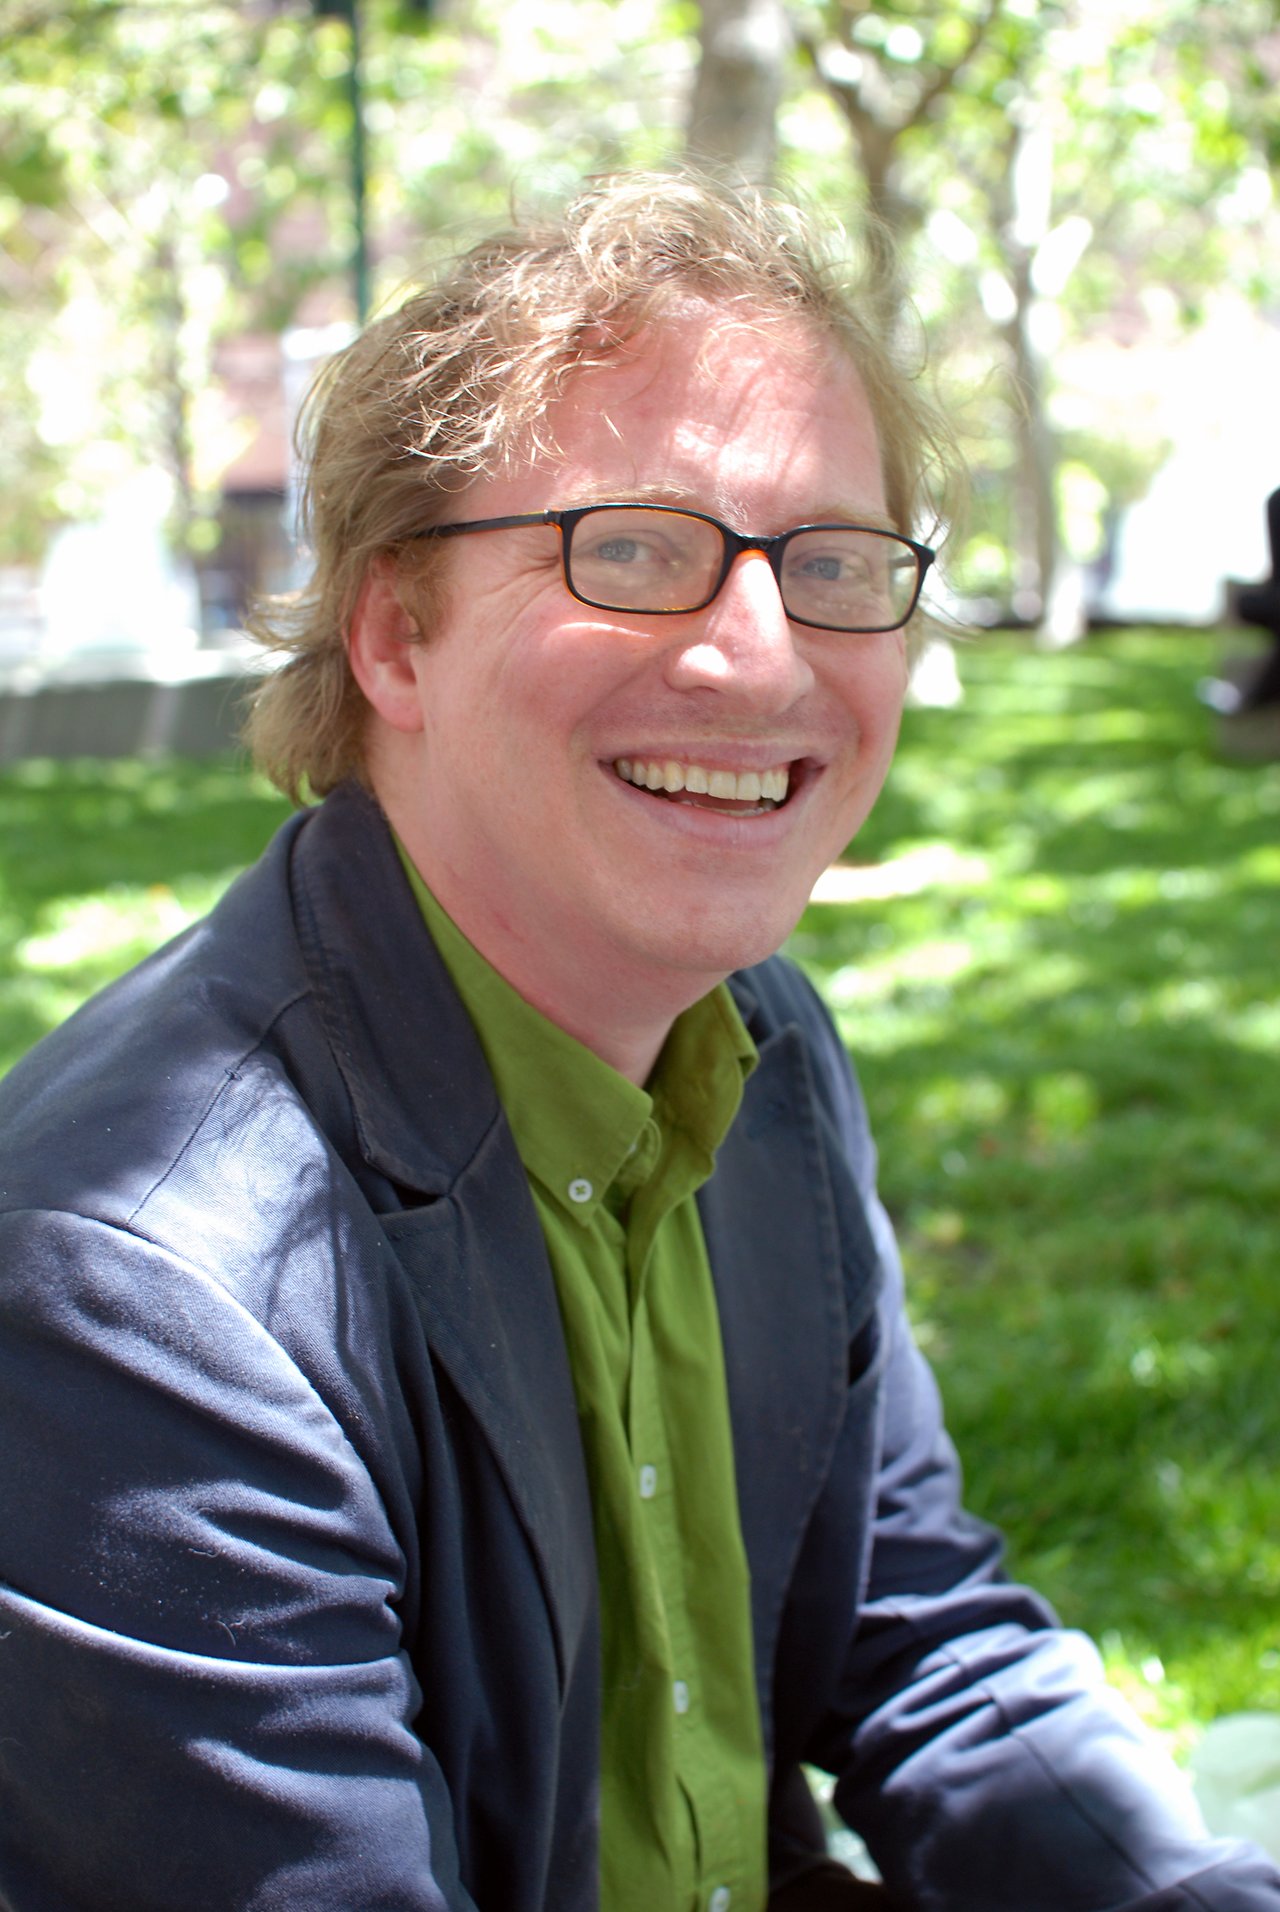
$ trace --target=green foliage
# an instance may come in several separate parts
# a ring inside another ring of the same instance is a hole
[[[318,285],[343,284],[350,251],[348,31],[341,21],[314,22],[308,7],[245,9],[228,0],[125,7],[91,0],[75,8],[31,6],[7,35],[0,75],[0,238],[16,304],[26,308],[25,350],[0,355],[0,401],[58,470],[45,504],[48,518],[91,516],[112,487],[139,466],[158,466],[173,479],[175,543],[201,547],[217,498],[216,406],[207,405],[214,349],[224,334],[284,326]],[[39,558],[39,541],[28,536],[27,557]]]
[[[859,1064],[882,1152],[882,1188],[900,1232],[920,1335],[939,1372],[975,1504],[1010,1533],[1013,1569],[1043,1588],[1067,1618],[1105,1641],[1113,1672],[1151,1717],[1181,1740],[1222,1710],[1280,1706],[1280,1487],[1273,1462],[1280,1442],[1272,1321],[1280,1173],[1274,1128],[1280,1040],[1275,958],[1280,946],[1280,765],[1240,768],[1216,761],[1192,685],[1212,661],[1209,645],[1183,636],[1128,636],[1052,657],[988,640],[959,658],[967,698],[957,710],[911,712],[889,788],[850,856],[934,873],[926,887],[882,901],[811,908],[794,945],[825,989]]]
[[[0,467],[6,493],[31,503],[7,521],[0,559],[38,560],[48,529],[62,518],[93,516],[108,492],[139,465],[160,466],[174,482],[174,542],[204,549],[227,445],[210,391],[214,351],[221,337],[350,315],[355,220],[351,176],[350,26],[344,18],[316,19],[308,0],[249,10],[227,0],[170,0],[155,6],[11,0],[0,61],[0,267],[13,303],[0,317],[0,406],[9,422]],[[361,0],[363,90],[376,292],[383,299],[428,268],[432,256],[502,221],[512,196],[558,189],[601,168],[671,158],[679,148],[682,90],[692,66],[692,9],[668,0],[563,0],[559,8],[511,9],[491,0],[460,0],[446,19],[428,20],[394,0]]]
[[[1267,170],[1277,122],[1273,0],[1247,0],[1239,9],[1205,8],[1193,0],[1136,0],[1122,9],[1098,0],[953,0],[941,7],[913,0],[820,0],[806,43],[815,70],[845,118],[866,198],[907,246],[906,283],[926,321],[933,359],[963,398],[962,441],[977,475],[975,541],[952,568],[959,588],[1010,601],[1016,578],[1051,586],[1061,544],[1080,558],[1078,527],[1066,523],[1054,468],[1064,433],[1101,483],[1137,449],[1146,476],[1157,467],[1163,447],[1141,390],[1116,405],[1117,367],[1098,378],[1100,349],[1120,339],[1166,347],[1182,328],[1199,323],[1227,287],[1254,301],[1276,296],[1274,197]],[[1113,509],[1133,501],[1132,486],[1111,496]]]

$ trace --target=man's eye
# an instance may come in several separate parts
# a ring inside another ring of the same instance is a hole
[[[792,575],[798,582],[817,586],[838,585],[848,590],[865,588],[871,581],[871,567],[865,554],[855,551],[826,551],[798,555],[798,561],[792,568]]]
[[[620,563],[631,563],[644,554],[639,540],[629,537],[614,537],[602,541],[593,547],[590,555],[601,561]]]
[[[850,574],[850,568],[846,561],[834,555],[813,556],[805,560],[800,569],[802,575],[819,582],[838,582]]]
[[[671,571],[685,562],[684,554],[665,537],[619,534],[610,535],[590,544],[583,555],[589,563],[632,568],[645,568],[651,571]]]

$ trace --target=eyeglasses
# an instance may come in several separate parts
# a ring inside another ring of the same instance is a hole
[[[850,633],[886,632],[904,626],[915,610],[934,551],[889,531],[839,522],[804,525],[772,537],[743,536],[710,515],[673,506],[608,503],[567,510],[554,510],[424,527],[416,537],[445,537],[538,524],[555,525],[560,530],[564,583],[575,600],[595,608],[648,615],[677,615],[703,610],[715,599],[741,552],[761,551],[775,575],[786,616],[799,625]]]

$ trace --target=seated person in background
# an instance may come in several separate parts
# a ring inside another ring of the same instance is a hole
[[[941,1912],[1280,1912],[1280,1875],[1257,1851],[1202,1836],[1179,1778],[1103,1681],[1094,1650],[1001,1572],[998,1536],[965,1513],[932,1377],[912,1341],[861,1099],[838,1038],[803,978],[773,954],[877,797],[894,749],[927,550],[914,540],[939,439],[926,403],[792,212],[766,199],[667,176],[595,183],[557,226],[483,244],[328,367],[308,415],[312,582],[273,627],[289,661],[262,684],[252,728],[260,759],[287,790],[315,794],[211,915],[78,1013],[16,1068],[0,1092],[0,1903],[11,1912],[735,1912],[868,1905]],[[865,1838],[885,1884],[866,1887],[826,1859],[802,1765],[835,1774],[837,1810]]]
[[[1237,613],[1244,622],[1261,627],[1270,637],[1270,648],[1253,663],[1232,712],[1249,712],[1280,704],[1280,487],[1267,498],[1266,508],[1268,545],[1272,575],[1261,584],[1241,590],[1236,601]]]

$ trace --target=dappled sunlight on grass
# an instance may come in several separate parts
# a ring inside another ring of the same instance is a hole
[[[256,855],[288,809],[283,800],[233,762],[24,762],[0,774],[0,1074],[90,993],[207,911],[241,867]]]
[[[911,712],[889,788],[849,858],[892,863],[923,845],[952,844],[927,888],[810,909],[793,944],[826,992],[863,1075],[882,1155],[882,1187],[903,1239],[920,1336],[939,1370],[976,1505],[1009,1531],[1014,1569],[1039,1583],[1070,1620],[1107,1639],[1109,1661],[1152,1719],[1181,1743],[1218,1711],[1280,1704],[1280,1403],[1273,1332],[1280,1195],[1280,765],[1244,767],[1217,762],[1193,686],[1217,655],[1205,639],[1166,633],[1109,639],[1052,657],[997,639],[961,651],[966,700],[953,710]]]
[[[89,969],[98,964],[126,965],[178,932],[207,907],[220,886],[215,882],[186,886],[185,906],[168,885],[153,885],[143,889],[122,884],[105,893],[58,899],[40,912],[40,928],[17,945],[14,956],[21,967],[39,974],[62,974]]]

